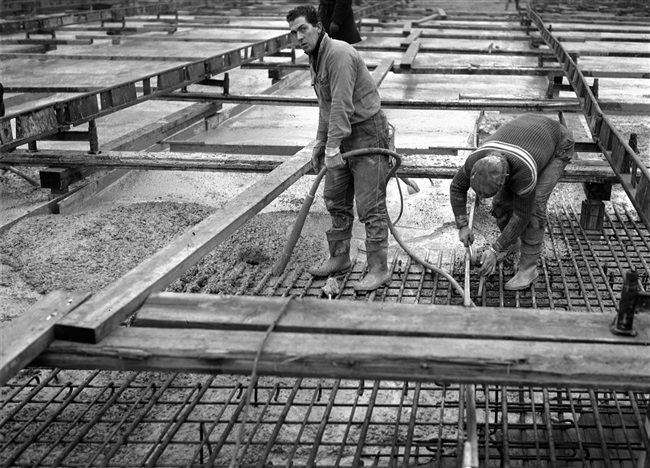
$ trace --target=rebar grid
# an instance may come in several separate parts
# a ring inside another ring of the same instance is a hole
[[[477,297],[480,278],[477,267],[471,271],[471,291],[476,303],[484,306],[553,309],[612,313],[617,310],[625,273],[630,270],[639,271],[641,290],[646,290],[650,281],[650,245],[647,231],[636,215],[627,208],[614,206],[605,218],[602,231],[587,231],[580,227],[579,216],[572,206],[560,205],[549,210],[549,223],[545,249],[541,260],[540,277],[534,287],[521,291],[507,291],[502,287],[515,272],[515,260],[512,256],[499,266],[497,273],[487,279],[481,297]],[[364,274],[366,266],[362,262],[354,261],[352,270],[339,281],[340,292],[333,299],[385,301],[425,304],[462,305],[463,299],[445,278],[424,268],[407,257],[397,254],[392,257],[393,283],[388,287],[369,294],[355,292],[353,286]],[[273,296],[322,297],[325,280],[316,278],[301,270],[291,270],[291,263],[281,278],[271,282],[270,275],[264,275],[253,290],[253,294]],[[459,251],[448,250],[429,253],[427,261],[450,272],[461,283],[464,275],[464,257]]]
[[[2,390],[0,425],[0,462],[5,466],[119,467],[130,466],[230,466],[245,408],[246,390],[252,384],[252,400],[239,444],[239,466],[361,466],[457,466],[466,436],[465,387],[453,384],[271,378],[265,376],[250,383],[250,378],[180,374],[25,369]],[[650,451],[647,433],[643,428],[650,401],[650,394],[597,390],[518,388],[476,385],[479,456],[482,466],[637,466],[640,455]],[[510,260],[488,281],[478,304],[505,307],[547,308],[612,313],[616,310],[625,270],[633,268],[640,272],[642,288],[648,289],[650,250],[646,229],[629,210],[615,206],[606,215],[602,232],[583,231],[573,208],[561,205],[550,210],[548,238],[539,281],[531,290],[516,292],[503,291],[503,285],[513,273]],[[356,295],[352,287],[366,266],[355,260],[353,270],[342,279],[340,292],[333,299],[406,302],[424,304],[462,304],[462,299],[444,277],[425,271],[408,258],[392,256],[393,285],[369,294]],[[290,267],[280,279],[272,280],[268,272],[245,275],[238,294],[278,296],[322,297],[323,281]],[[427,261],[446,269],[459,279],[464,273],[463,258],[452,251],[431,252]],[[479,279],[476,271],[472,272],[472,289],[475,294]]]
[[[83,372],[85,378],[74,383],[66,378],[80,379],[78,371],[42,371],[30,378],[25,371],[5,389],[0,426],[3,438],[0,456],[4,466],[179,466],[229,466],[243,411],[249,378],[152,373]],[[384,381],[357,381],[260,378],[253,387],[253,403],[245,426],[240,455],[242,466],[290,465],[297,466],[401,466],[455,466],[465,436],[463,388],[458,386]],[[650,443],[643,428],[645,411],[650,403],[649,394],[567,389],[516,388],[478,385],[476,392],[480,460],[486,466],[535,466],[601,463],[605,466],[634,466],[639,456],[650,448]]]

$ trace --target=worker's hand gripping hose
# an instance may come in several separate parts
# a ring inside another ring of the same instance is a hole
[[[273,269],[273,275],[278,276],[283,273],[294,249],[303,227],[306,217],[313,202],[316,192],[321,181],[327,170],[323,168],[316,177],[308,194],[305,198],[297,219],[283,251]],[[446,278],[458,293],[465,298],[465,293],[463,289],[460,285],[448,272],[429,263],[417,256],[405,243],[388,215],[388,225],[391,233],[397,242],[406,253],[417,263],[425,268],[437,273]],[[389,172],[386,179],[386,185],[392,176],[394,176],[401,164],[402,157],[396,152],[388,149],[380,148],[365,148],[347,152],[343,154],[344,159],[360,155],[375,154],[382,154],[395,158],[395,163]]]

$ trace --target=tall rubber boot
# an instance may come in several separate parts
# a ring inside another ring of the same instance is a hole
[[[392,272],[388,269],[387,262],[388,253],[386,248],[375,251],[367,252],[367,259],[369,270],[365,277],[354,286],[355,291],[363,292],[366,291],[372,291],[382,286],[386,286],[390,284],[392,280]]]
[[[327,277],[348,272],[352,266],[350,258],[350,239],[345,240],[329,241],[329,247],[330,255],[329,259],[324,262],[319,266],[309,268],[308,272],[312,275],[318,277]]]
[[[504,289],[509,290],[521,290],[527,288],[537,280],[538,276],[537,261],[540,255],[539,253],[535,254],[528,254],[522,252],[519,263],[517,273],[504,285]]]

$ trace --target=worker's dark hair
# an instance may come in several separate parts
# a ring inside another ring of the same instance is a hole
[[[306,21],[316,27],[320,21],[318,14],[316,10],[313,6],[306,5],[304,6],[300,6],[293,9],[287,14],[286,18],[287,22],[291,22],[300,17],[304,17]]]

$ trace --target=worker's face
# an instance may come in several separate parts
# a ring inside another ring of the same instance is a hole
[[[314,51],[319,37],[322,30],[322,26],[320,22],[315,26],[310,23],[303,17],[299,17],[288,23],[289,24],[291,32],[297,39],[301,48],[302,48],[305,53],[310,54]]]

